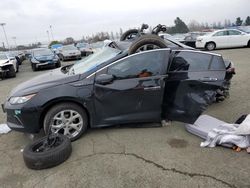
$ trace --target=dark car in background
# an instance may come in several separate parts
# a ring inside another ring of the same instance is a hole
[[[31,65],[33,71],[36,71],[41,68],[56,68],[61,67],[61,63],[59,57],[49,49],[45,48],[40,48],[32,50],[31,55],[29,57]]]
[[[197,118],[206,108],[210,104],[214,101],[217,90],[223,88],[225,84],[227,75],[225,63],[221,55],[216,54],[185,49],[178,49],[172,50],[168,48],[154,49],[147,51],[141,51],[140,53],[130,54],[128,48],[121,44],[117,44],[118,48],[104,47],[92,55],[73,65],[69,65],[34,78],[21,84],[12,91],[3,106],[4,111],[7,112],[7,124],[11,129],[24,132],[36,133],[44,128],[46,134],[51,131],[55,133],[60,133],[68,136],[72,141],[78,139],[89,127],[102,127],[117,124],[148,122],[160,122],[162,118],[190,123],[193,123]]]

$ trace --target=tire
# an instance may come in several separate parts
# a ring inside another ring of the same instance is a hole
[[[138,29],[131,29],[123,33],[120,39],[120,41],[131,40],[137,38],[139,33]]]
[[[9,70],[6,74],[6,78],[7,77],[11,78],[16,77],[16,69],[15,71],[14,66],[10,66]]]
[[[250,48],[250,41],[249,39],[247,46],[248,47]]]
[[[61,54],[59,54],[59,57],[61,61],[64,61],[65,60],[63,55]]]
[[[61,67],[61,62],[59,60],[55,65],[56,69],[57,68]]]
[[[20,72],[19,71],[19,63],[17,61],[16,66],[16,73]]]
[[[33,71],[37,71],[38,69],[34,63],[31,63],[32,69]]]
[[[216,44],[213,42],[209,42],[205,45],[205,49],[209,51],[211,51],[215,49],[216,48]]]
[[[64,103],[58,104],[52,107],[46,114],[44,120],[44,130],[46,135],[50,132],[58,133],[63,134],[69,137],[71,141],[74,141],[81,137],[81,135],[87,131],[88,123],[88,118],[86,113],[84,109],[76,104],[67,102],[68,103]],[[74,119],[71,119],[71,117],[65,117],[73,115],[74,117],[74,113],[78,117]],[[79,124],[79,127],[76,126],[76,124]],[[60,126],[57,125],[60,124]],[[56,119],[54,118],[57,117]],[[74,128],[72,127],[75,126]]]
[[[43,145],[47,140],[47,136],[33,142],[25,147],[23,151],[23,158],[25,163],[28,168],[33,169],[37,169],[35,170],[50,168],[58,165],[68,159],[72,151],[72,147],[69,138],[63,135],[58,134],[53,138],[57,140],[56,145],[52,146],[51,148],[47,147],[43,150],[38,151],[39,147]]]
[[[129,48],[128,53],[129,55],[132,54],[142,51],[150,50],[155,49],[162,48],[166,48],[167,46],[164,40],[160,37],[156,35],[151,34],[149,35],[144,35],[140,37],[135,41],[132,44]]]

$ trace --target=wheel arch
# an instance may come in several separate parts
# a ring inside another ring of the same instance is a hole
[[[47,112],[54,106],[61,103],[73,103],[77,105],[83,109],[86,113],[88,120],[87,119],[88,123],[88,128],[90,128],[91,127],[90,122],[91,122],[90,119],[91,117],[88,109],[80,102],[76,98],[70,97],[59,97],[61,98],[56,98],[49,101],[43,105],[41,114],[39,118],[39,126],[41,130],[43,127],[44,119]]]
[[[212,43],[215,45],[215,50],[217,46],[216,44],[217,43],[213,41],[209,41],[205,43],[205,49],[207,46],[207,44]]]

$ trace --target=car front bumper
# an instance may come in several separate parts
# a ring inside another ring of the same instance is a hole
[[[37,68],[44,67],[54,67],[57,62],[58,61],[45,61],[47,62],[43,62],[35,63],[35,64]]]
[[[5,103],[1,105],[2,107],[3,112],[7,114],[7,124],[10,129],[17,131],[31,133],[38,133],[40,130],[39,119],[40,115],[40,111],[35,107],[31,107],[25,103],[23,104],[11,105],[7,100]]]
[[[65,60],[76,59],[80,59],[81,58],[81,54],[75,54],[73,55],[63,55]]]

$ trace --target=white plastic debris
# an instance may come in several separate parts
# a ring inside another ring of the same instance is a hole
[[[6,125],[8,124],[0,124],[0,134],[5,134],[11,131],[11,129]]]

